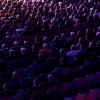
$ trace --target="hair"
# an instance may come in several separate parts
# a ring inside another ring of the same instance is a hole
[[[75,45],[71,45],[71,50],[75,50],[76,48],[76,46]]]
[[[96,37],[100,37],[100,32],[98,32],[100,31],[96,32]]]
[[[15,80],[20,78],[20,75],[18,71],[13,71],[12,75],[12,79]]]
[[[48,48],[48,44],[47,43],[43,43],[43,48]]]

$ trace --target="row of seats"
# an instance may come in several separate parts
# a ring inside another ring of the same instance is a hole
[[[97,89],[93,90],[91,90],[88,92],[81,94],[75,95],[77,96],[68,97],[64,97],[64,100],[100,100],[100,91]]]
[[[98,72],[99,66],[95,66],[91,68],[92,67],[88,68],[86,68],[84,67],[83,69],[81,65],[77,65],[79,66],[75,66],[74,68],[60,68],[60,72],[57,73],[60,75],[61,78],[59,78],[59,76],[55,76],[54,79],[55,81],[55,77],[56,78],[61,81],[64,82],[72,80],[77,77],[78,78],[79,77],[86,76],[84,75],[95,73],[97,70]],[[24,85],[26,81],[26,84],[32,84],[33,79],[38,76],[40,76],[37,78],[41,79],[39,77],[42,75],[35,75],[34,72],[33,67],[28,67],[26,68],[17,69],[18,72],[20,72],[21,78],[22,79],[16,80],[12,80],[12,74],[11,76],[12,72],[10,71],[2,73],[0,73],[1,84],[5,84],[3,83],[5,82],[9,84],[13,83],[17,83],[18,81],[18,83],[22,82],[23,86]],[[46,79],[49,73],[45,74],[43,76],[42,82],[44,78],[45,81],[46,80],[48,79]]]
[[[69,94],[70,92],[71,91],[76,92],[74,91],[80,90],[80,88],[84,90],[89,89],[87,88],[92,88],[93,86],[93,89],[96,85],[100,86],[97,84],[100,84],[100,73],[99,72],[95,74],[91,74],[88,76],[84,77],[72,80],[73,81],[69,81],[66,83],[62,83],[62,82],[58,84],[64,84],[61,86],[62,90],[61,88],[62,91],[60,92],[64,94],[65,93]],[[23,84],[21,86],[24,88],[20,88],[18,89],[22,89],[29,88],[30,85],[31,87],[33,78],[29,77],[30,78],[26,78],[22,80],[17,81],[19,80],[13,81],[8,82],[9,86],[10,87],[12,87],[10,88],[15,90],[19,88],[18,87],[19,86],[20,87],[20,82]],[[49,91],[53,90],[52,92],[52,94],[55,89],[53,88],[48,89],[51,90]],[[59,85],[55,86],[58,88]],[[56,93],[58,91],[57,89]],[[40,86],[39,89],[41,88]],[[1,95],[2,97],[2,92]],[[47,85],[46,87],[48,87]]]
[[[28,89],[27,89],[25,93],[25,89],[23,93],[23,91],[21,91],[17,94],[15,95],[17,96],[12,96],[0,99],[1,100],[46,100],[48,99],[43,99],[44,98],[48,95],[50,95],[50,93],[54,95],[55,96],[59,96],[56,94],[62,94],[62,95],[64,98],[64,100],[95,100],[99,100],[100,96],[100,90],[99,92],[100,84],[100,72],[95,73],[97,74],[92,74],[85,77],[80,78],[72,80],[72,81],[64,83],[59,84],[54,86],[48,87],[44,89],[44,88],[36,90],[34,90],[34,88],[31,90],[32,89]],[[58,100],[57,97],[55,97],[51,100]],[[90,89],[94,89],[95,91],[92,90],[89,92]],[[30,93],[30,90],[32,91],[32,93]],[[96,89],[94,88],[98,88],[98,90]],[[96,97],[99,99],[95,99]],[[94,97],[94,99],[93,98],[91,97]],[[41,99],[39,99],[40,97]],[[86,91],[83,91],[84,90]],[[55,98],[57,99],[54,99]]]

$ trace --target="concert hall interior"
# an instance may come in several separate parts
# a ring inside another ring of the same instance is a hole
[[[0,100],[100,100],[100,1],[98,0],[0,0]]]

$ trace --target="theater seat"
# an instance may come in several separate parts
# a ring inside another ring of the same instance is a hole
[[[86,88],[86,90],[92,87],[93,83],[92,85],[93,79],[94,74],[90,75],[88,77],[88,75],[85,77],[81,78],[82,87],[85,91]]]
[[[29,96],[28,92],[24,93],[20,93],[15,96],[14,95],[14,100],[29,100]]]
[[[71,82],[67,82],[67,83],[62,84],[61,89],[61,93],[62,93],[67,96],[69,96],[71,92],[71,88],[72,86]]]
[[[96,91],[92,91],[88,93],[86,97],[86,100],[99,100],[97,99],[98,93],[97,91]]]
[[[75,96],[75,100],[85,100],[85,96],[87,95],[81,94],[77,96]],[[72,100],[73,100],[73,99],[72,98]],[[90,99],[89,98],[89,100],[90,100]]]
[[[8,97],[0,98],[0,100],[13,100],[15,99],[11,96]]]

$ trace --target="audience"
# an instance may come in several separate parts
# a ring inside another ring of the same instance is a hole
[[[83,64],[81,68],[88,71],[88,65],[89,67],[97,65],[95,61],[100,58],[100,12],[99,5],[100,7],[100,2],[95,0],[90,0],[88,3],[87,0],[80,0],[79,2],[72,4],[68,4],[64,2],[55,2],[51,1],[51,3],[49,0],[32,2],[31,0],[1,0],[0,3],[0,72],[6,71],[9,70],[7,66],[10,66],[13,68],[13,64],[9,65],[7,65],[7,62],[11,60],[16,59],[17,61],[16,66],[25,67],[31,66],[34,69],[29,71],[31,72],[33,71],[35,75],[40,74],[51,72],[46,76],[47,80],[51,82],[55,77],[58,77],[63,78],[59,76],[60,70],[66,67],[68,68],[75,65],[76,63],[79,64],[79,63]],[[17,80],[21,79],[21,74],[16,67],[16,71],[15,68],[12,73],[12,80]],[[39,79],[35,78],[33,81],[33,87],[37,87],[41,83]],[[8,87],[8,86],[6,82],[3,86],[4,90],[5,91],[6,91]],[[49,98],[49,93],[48,96]]]

